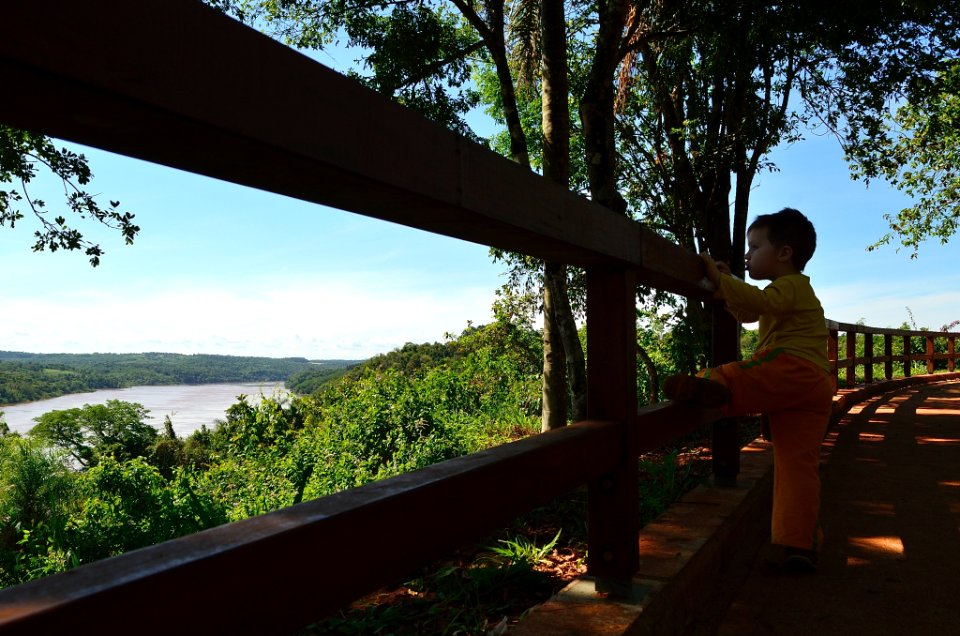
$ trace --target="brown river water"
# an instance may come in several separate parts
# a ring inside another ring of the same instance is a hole
[[[217,420],[225,419],[225,410],[236,402],[239,395],[247,395],[249,403],[258,403],[261,397],[286,393],[281,381],[276,382],[156,386],[143,386],[120,389],[106,389],[86,393],[72,394],[44,400],[13,405],[0,406],[5,421],[12,432],[26,433],[35,425],[34,418],[53,410],[63,410],[80,407],[86,404],[101,404],[111,400],[118,400],[140,404],[149,411],[147,422],[162,430],[165,416],[169,415],[178,436],[185,437],[203,425],[212,428]]]

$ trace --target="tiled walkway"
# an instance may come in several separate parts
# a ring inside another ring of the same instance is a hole
[[[768,570],[760,558],[727,614],[718,633],[724,636],[781,634],[788,635],[935,635],[960,634],[960,383],[915,386],[874,398],[854,407],[831,432],[824,447],[822,523],[826,536],[818,574],[792,577]]]

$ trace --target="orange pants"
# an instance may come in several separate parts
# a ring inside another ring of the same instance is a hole
[[[775,544],[817,551],[822,541],[822,533],[819,527],[820,491],[819,465],[821,444],[828,424],[834,390],[833,381],[827,373],[814,363],[775,349],[763,349],[749,359],[703,370],[698,375],[724,384],[731,392],[732,400],[721,409],[725,417],[763,413],[768,415],[774,450],[774,485],[771,541]]]

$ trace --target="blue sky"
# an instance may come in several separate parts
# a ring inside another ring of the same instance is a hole
[[[107,250],[99,268],[90,267],[81,253],[33,253],[30,249],[35,224],[27,217],[13,230],[0,227],[0,267],[3,272],[4,328],[0,336],[0,349],[36,352],[168,352],[357,359],[388,351],[409,342],[441,341],[448,332],[458,333],[468,324],[489,322],[495,290],[503,283],[502,266],[492,263],[484,247],[67,143],[87,156],[96,176],[89,191],[121,201],[123,209],[133,211],[142,230],[133,246],[124,246],[116,233],[83,226]],[[759,175],[751,201],[751,216],[790,206],[804,211],[818,228],[819,249],[807,268],[829,318],[893,328],[908,320],[908,306],[919,326],[934,328],[960,318],[960,274],[954,266],[953,245],[927,244],[915,260],[889,246],[869,253],[865,248],[887,231],[882,213],[899,210],[905,199],[881,182],[866,186],[851,180],[835,140],[808,134],[808,139],[773,155],[781,172]],[[61,197],[51,183],[35,185],[31,193],[52,203]]]

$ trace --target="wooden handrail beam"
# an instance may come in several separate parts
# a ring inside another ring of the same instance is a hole
[[[12,89],[0,103],[0,122],[221,179],[351,211],[453,237],[579,266],[622,266],[634,268],[640,282],[697,298],[706,295],[697,285],[703,276],[698,257],[637,223],[589,201],[476,144],[454,134],[378,94],[194,0],[95,0],[79,3],[69,0],[33,0],[6,4],[0,27],[0,71]]]

